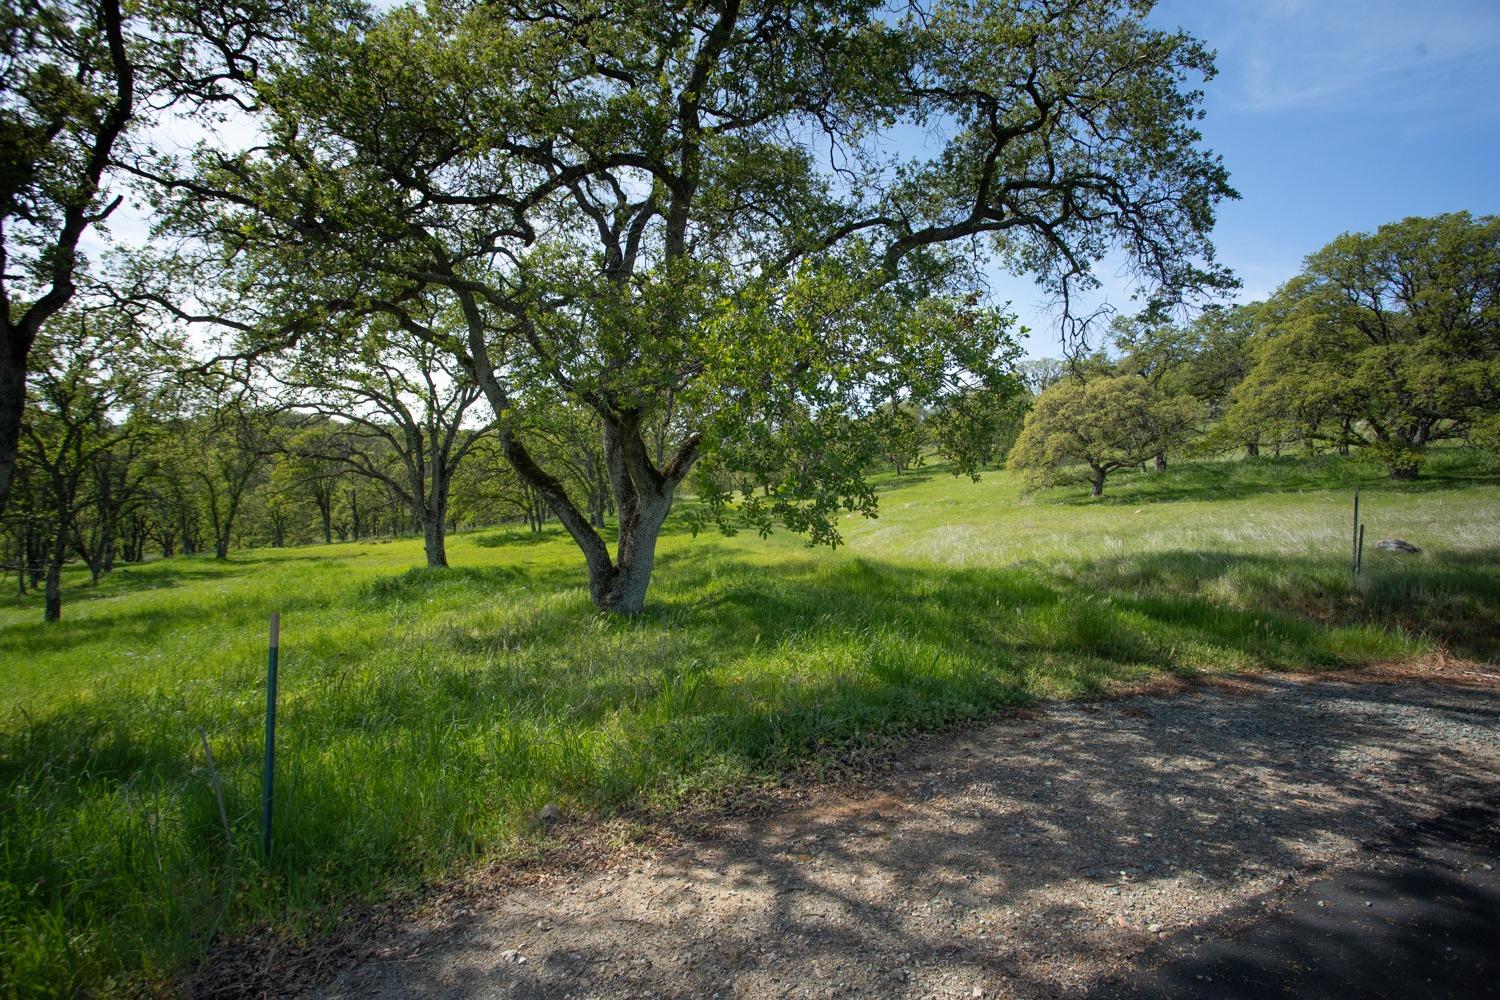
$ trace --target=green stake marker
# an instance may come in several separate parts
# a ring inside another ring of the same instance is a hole
[[[264,856],[269,859],[272,847],[272,813],[274,774],[274,751],[278,661],[279,657],[279,613],[272,613],[270,617],[270,641],[269,646],[263,779],[262,840]]]

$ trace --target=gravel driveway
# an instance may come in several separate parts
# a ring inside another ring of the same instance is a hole
[[[1138,963],[1159,940],[1231,935],[1317,876],[1381,865],[1380,838],[1453,808],[1500,798],[1500,692],[1487,668],[1469,667],[1430,677],[1237,678],[1175,692],[1088,704],[1064,704],[936,740],[857,786],[825,789],[770,817],[724,821],[709,835],[627,852],[606,866],[579,865],[513,888],[455,896],[405,922],[320,992],[329,997],[829,997],[833,996],[990,997],[1074,996]]]

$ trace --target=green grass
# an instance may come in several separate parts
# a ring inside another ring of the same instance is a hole
[[[885,479],[880,519],[845,521],[846,548],[811,551],[785,536],[665,537],[648,615],[636,622],[596,618],[582,586],[581,560],[567,539],[490,531],[453,538],[449,571],[421,571],[419,540],[238,553],[227,563],[185,558],[120,568],[95,591],[72,574],[62,623],[46,626],[34,600],[0,609],[0,984],[14,994],[118,989],[136,978],[170,978],[220,934],[266,925],[306,931],[347,899],[397,891],[515,849],[542,803],[593,812],[665,810],[682,796],[766,779],[833,749],[954,723],[1039,698],[1085,696],[1162,673],[1328,667],[1421,654],[1441,644],[1464,656],[1492,657],[1500,642],[1500,489],[1452,451],[1436,457],[1427,480],[1399,486],[1339,459],[1190,464],[1163,474],[1121,476],[1099,502],[1063,490],[1025,497],[1007,473],[972,484],[935,467]],[[277,843],[271,863],[258,857],[258,817],[265,623],[270,610],[284,612]],[[1350,490],[1362,483],[1369,539],[1402,536],[1427,550],[1408,559],[1369,550],[1359,583],[1347,572]],[[207,733],[226,796],[233,845],[226,844],[198,731]]]

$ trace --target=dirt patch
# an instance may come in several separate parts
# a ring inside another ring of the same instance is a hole
[[[1489,667],[1433,663],[1382,666],[1355,673],[1174,680],[1117,700],[1059,705],[918,744],[900,757],[833,785],[789,790],[780,805],[711,820],[704,814],[643,844],[621,846],[597,828],[577,823],[560,827],[557,857],[520,874],[491,872],[430,895],[421,904],[366,923],[294,982],[263,974],[202,977],[197,992],[304,993],[334,997],[904,996],[995,997],[1070,996],[1128,967],[1159,940],[1175,933],[1229,934],[1250,901],[1273,901],[1318,876],[1375,863],[1363,846],[1386,831],[1500,792],[1500,689]],[[307,968],[283,954],[279,969]]]

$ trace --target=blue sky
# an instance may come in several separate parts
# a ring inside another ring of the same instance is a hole
[[[1344,231],[1367,231],[1400,218],[1466,209],[1477,214],[1500,214],[1500,0],[1162,0],[1151,19],[1163,27],[1183,27],[1217,51],[1220,74],[1205,87],[1205,144],[1221,154],[1243,199],[1223,206],[1215,237],[1221,255],[1244,282],[1243,300],[1262,298],[1297,271],[1302,258]],[[1057,354],[1055,327],[1035,306],[1036,292],[1007,281],[997,291],[1014,299],[1013,307],[1034,331],[1027,345],[1031,355]],[[1108,296],[1115,305],[1128,309],[1124,290],[1116,288]]]

